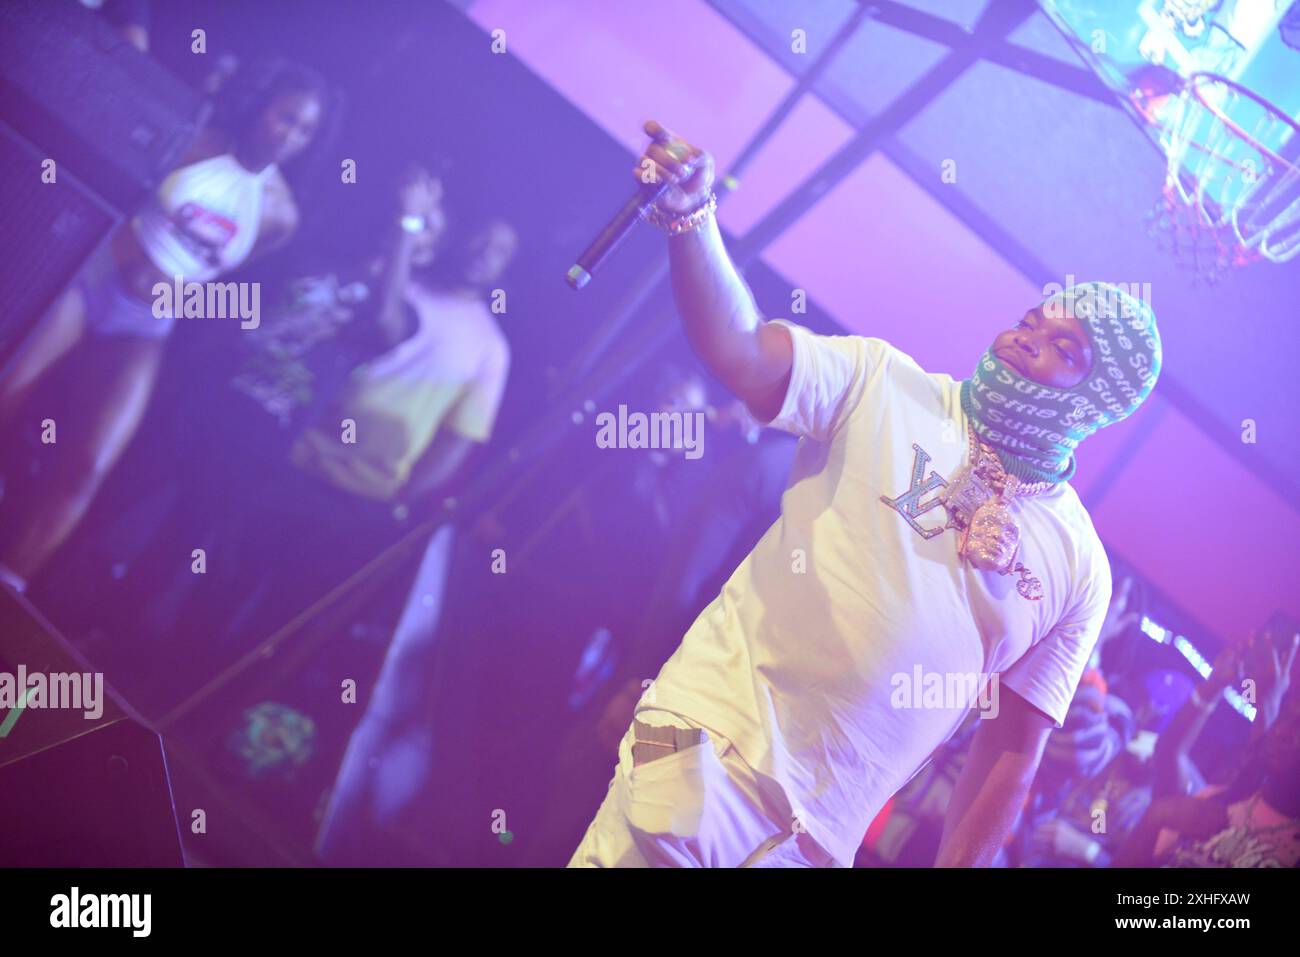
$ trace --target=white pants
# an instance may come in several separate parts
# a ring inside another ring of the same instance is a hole
[[[764,788],[752,768],[740,758],[731,742],[711,731],[703,742],[633,767],[631,754],[635,721],[619,744],[617,767],[604,799],[568,867],[835,867],[834,861],[803,829],[795,830],[790,805],[769,787]],[[663,712],[643,712],[636,717],[647,724],[699,727],[689,720]]]

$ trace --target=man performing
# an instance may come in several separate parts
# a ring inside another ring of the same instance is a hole
[[[657,204],[653,220],[668,232],[673,293],[689,340],[708,368],[764,423],[802,437],[779,518],[700,615],[640,700],[607,794],[568,866],[849,866],[874,816],[961,724],[978,697],[981,718],[946,818],[936,866],[988,866],[1003,843],[1032,782],[1048,733],[1061,726],[1105,616],[1112,591],[1108,557],[1070,480],[1080,440],[1136,411],[1154,387],[1161,365],[1161,344],[1150,308],[1111,285],[1084,283],[1051,297],[993,340],[968,380],[924,372],[912,358],[879,338],[819,335],[785,320],[765,321],[729,259],[712,215],[714,164],[709,156],[650,120],[642,165],[676,184]]]

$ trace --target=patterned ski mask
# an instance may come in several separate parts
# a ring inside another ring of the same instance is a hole
[[[1111,284],[1090,282],[1077,284],[1044,301],[1043,316],[1073,315],[1080,323],[1092,346],[1092,367],[1083,381],[1065,390],[1046,386],[1020,375],[988,350],[980,359],[972,376],[961,384],[961,403],[979,440],[993,448],[1006,471],[1027,482],[1064,482],[1074,475],[1077,465],[1073,452],[1079,442],[1101,428],[1129,417],[1153,390],[1162,364],[1162,349],[1154,315],[1149,306]]]

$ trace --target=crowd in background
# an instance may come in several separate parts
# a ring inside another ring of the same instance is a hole
[[[999,867],[1215,866],[1230,867],[1293,867],[1300,859],[1300,699],[1291,689],[1291,674],[1300,640],[1300,627],[1284,616],[1276,616],[1239,645],[1226,645],[1204,682],[1190,680],[1183,672],[1137,667],[1137,651],[1151,642],[1141,630],[1134,577],[1117,577],[1118,585],[1089,668],[1084,675],[1062,728],[1051,731],[1035,782],[1010,839],[997,856]],[[928,866],[938,849],[945,813],[980,716],[974,711],[940,753],[893,798],[872,826],[858,860],[867,865]],[[1231,709],[1225,691],[1246,692],[1256,708],[1246,746],[1227,752],[1203,749],[1213,763],[1201,768],[1192,755],[1213,713]]]

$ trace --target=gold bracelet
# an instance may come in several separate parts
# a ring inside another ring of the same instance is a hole
[[[716,210],[717,202],[716,194],[711,191],[708,199],[698,209],[686,214],[674,214],[660,209],[657,204],[651,207],[645,219],[653,225],[666,231],[671,235],[679,235],[698,227]]]

